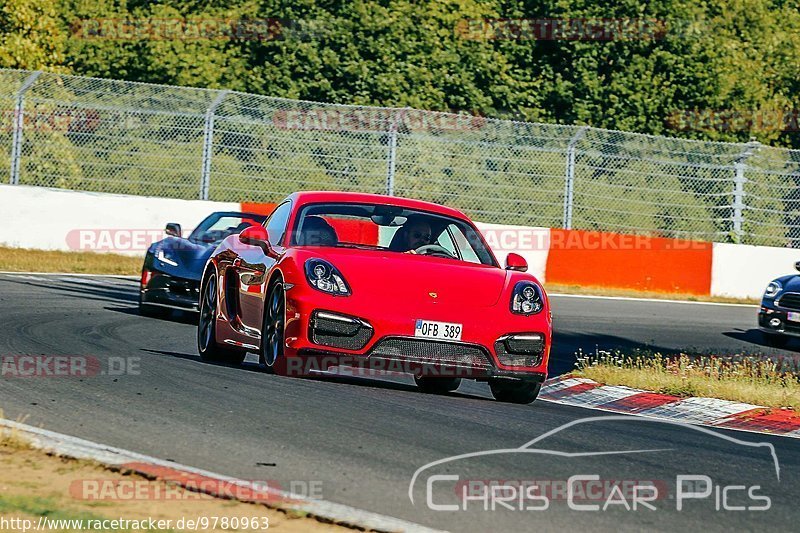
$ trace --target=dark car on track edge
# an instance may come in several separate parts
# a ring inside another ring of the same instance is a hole
[[[260,225],[268,217],[259,214],[236,212],[214,212],[204,219],[187,238],[182,238],[181,225],[174,223],[166,224],[167,237],[151,245],[146,253],[140,279],[139,308],[141,314],[149,316],[158,316],[166,313],[173,309],[196,312],[198,308],[200,281],[206,262],[218,245],[225,237],[237,233],[253,225]]]

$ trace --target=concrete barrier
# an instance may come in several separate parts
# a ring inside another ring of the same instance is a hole
[[[783,275],[797,273],[794,267],[794,263],[800,260],[800,250],[796,249],[729,244],[723,243],[714,243],[713,252],[711,295],[741,298],[759,298],[770,281]]]
[[[69,251],[108,251],[128,255],[142,255],[151,242],[164,238],[163,229],[168,222],[177,222],[186,230],[191,230],[212,211],[239,211],[241,203],[213,202],[82,192],[27,186],[0,185],[0,212],[4,215],[0,230],[0,244],[12,247]]]

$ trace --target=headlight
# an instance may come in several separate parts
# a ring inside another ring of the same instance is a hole
[[[307,280],[311,286],[323,292],[334,295],[346,296],[351,294],[350,289],[340,272],[330,262],[320,259],[310,259],[305,262],[305,271]]]
[[[520,281],[515,285],[511,299],[511,309],[512,313],[526,315],[532,315],[541,312],[544,306],[542,296],[540,289],[535,283],[527,281]]]
[[[782,290],[782,286],[779,281],[774,281],[769,283],[765,291],[764,296],[767,298],[773,298]]]
[[[156,255],[157,259],[162,262],[171,266],[175,267],[179,266],[177,262],[171,259],[166,256],[163,250],[159,250]]]

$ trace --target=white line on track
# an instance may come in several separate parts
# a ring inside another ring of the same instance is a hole
[[[100,279],[88,278],[77,278],[66,276],[55,277],[56,280],[61,282],[79,285],[104,287],[108,287],[110,285],[128,285],[131,280],[121,280],[114,278],[104,278]],[[55,279],[53,277],[42,278],[40,279],[47,280]]]
[[[48,281],[48,278],[39,276],[31,275],[17,275],[19,276],[15,276],[15,278],[20,279],[34,281],[40,282],[44,282]]]
[[[0,275],[7,275],[16,277],[33,276],[56,277],[64,276],[67,277],[103,278],[110,278],[128,280],[138,280],[140,276],[132,276],[109,274],[96,274],[80,273],[58,272],[24,272],[4,271],[0,271]]]
[[[725,302],[711,302],[684,300],[677,300],[650,298],[622,297],[614,296],[582,295],[576,294],[548,293],[548,297],[565,298],[592,299],[625,301],[648,302],[670,304],[683,304],[700,305],[723,306],[745,307],[750,308],[757,308],[760,306],[756,304],[724,303]]]

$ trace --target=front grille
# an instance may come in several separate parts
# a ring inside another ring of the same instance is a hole
[[[777,303],[778,306],[787,309],[800,310],[800,293],[790,292],[786,293],[780,297]]]
[[[495,342],[495,351],[500,362],[505,365],[510,366],[535,367],[540,365],[542,361],[543,353],[541,352],[533,354],[518,354],[509,352],[506,342],[502,339]]]
[[[319,345],[349,350],[362,350],[372,336],[373,330],[370,326],[356,319],[350,319],[346,317],[332,318],[326,318],[326,314],[315,312],[309,326],[312,342]]]
[[[470,344],[399,337],[389,337],[378,342],[370,353],[370,357],[384,358],[426,364],[448,364],[463,366],[487,368],[492,366],[487,353],[482,347]]]

